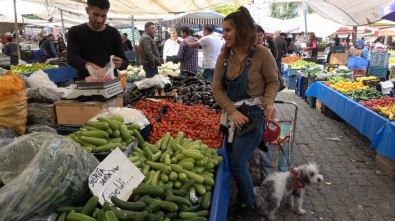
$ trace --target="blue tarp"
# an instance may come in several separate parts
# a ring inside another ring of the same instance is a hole
[[[305,95],[315,97],[318,99],[344,120],[372,141],[371,146],[375,148],[376,152],[395,161],[395,123],[390,121],[373,111],[352,100],[346,96],[326,86],[320,82],[314,82],[307,90]]]

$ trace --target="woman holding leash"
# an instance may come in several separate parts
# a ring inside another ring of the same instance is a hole
[[[275,120],[275,110],[273,104],[279,88],[279,83],[276,63],[270,51],[264,47],[256,47],[256,30],[253,19],[248,11],[245,7],[240,7],[237,11],[232,13],[225,17],[223,24],[223,38],[227,42],[217,60],[213,81],[213,93],[216,101],[222,109],[221,124],[221,129],[225,133],[229,149],[229,166],[236,183],[238,191],[238,198],[236,204],[229,208],[229,215],[238,215],[244,220],[251,220],[256,216],[252,177],[248,169],[248,161],[255,150],[261,142],[264,128],[264,120]]]

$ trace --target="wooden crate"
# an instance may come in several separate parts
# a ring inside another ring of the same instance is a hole
[[[333,64],[346,65],[347,63],[348,55],[345,53],[332,53],[331,55],[330,53],[329,64]]]
[[[395,179],[395,161],[388,158],[382,155],[378,154],[376,156],[376,161],[378,168],[384,172],[384,173],[388,175],[393,179]]]
[[[320,113],[324,113],[325,107],[325,105],[318,99],[316,99],[316,102],[315,107]]]

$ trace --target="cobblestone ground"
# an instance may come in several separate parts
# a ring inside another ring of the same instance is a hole
[[[341,122],[329,119],[315,109],[309,107],[307,103],[290,90],[287,90],[279,93],[277,100],[292,101],[298,105],[299,111],[296,126],[295,144],[292,153],[292,165],[297,166],[310,161],[316,161],[320,166],[321,173],[324,177],[324,182],[318,187],[311,186],[307,187],[304,202],[304,207],[308,212],[302,216],[297,215],[285,208],[280,208],[277,217],[277,221],[376,221],[395,221],[395,181],[377,168],[375,160],[375,152],[370,146],[370,141],[345,122]],[[281,104],[277,106],[278,118],[283,119],[293,115],[294,109],[292,105]],[[342,141],[335,141],[326,138],[340,138]]]

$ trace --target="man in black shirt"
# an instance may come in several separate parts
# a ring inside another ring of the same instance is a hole
[[[68,63],[70,65],[78,70],[78,79],[81,80],[85,79],[89,74],[88,69],[92,72],[98,71],[103,68],[106,64],[110,62],[110,56],[114,55],[113,60],[116,69],[126,69],[128,64],[128,60],[125,55],[122,44],[122,40],[120,34],[116,28],[106,25],[107,14],[110,7],[110,4],[108,0],[88,0],[87,3],[86,11],[89,16],[89,21],[86,23],[72,27],[68,33]]]
[[[335,46],[340,46],[340,39],[336,33],[335,39],[334,37]]]

